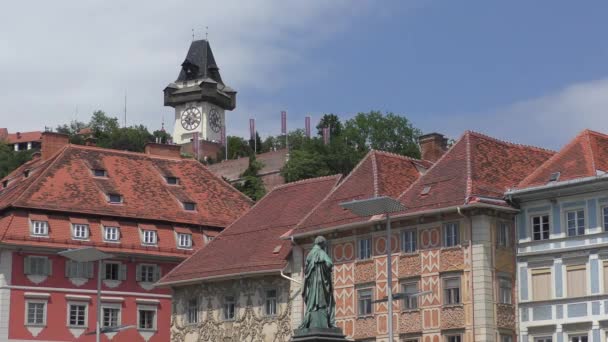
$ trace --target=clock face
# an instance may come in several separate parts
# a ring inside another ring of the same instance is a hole
[[[214,133],[218,133],[220,132],[222,124],[220,115],[219,114],[216,109],[211,109],[209,116],[209,124]]]
[[[181,124],[184,129],[189,130],[194,130],[200,125],[201,121],[201,112],[197,108],[193,107],[189,107],[182,112],[181,117]]]

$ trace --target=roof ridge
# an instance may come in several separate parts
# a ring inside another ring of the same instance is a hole
[[[587,144],[587,149],[590,153],[591,162],[592,170],[590,170],[592,174],[596,174],[597,170],[596,165],[594,152],[592,147],[591,144],[590,130],[586,129],[584,132],[586,139]]]
[[[283,188],[289,187],[306,183],[311,183],[325,180],[338,177],[339,179],[342,175],[340,174],[335,174],[333,175],[323,176],[311,178],[304,179],[279,185],[278,185],[271,189],[269,193],[276,190]]]
[[[377,197],[379,192],[378,185],[378,171],[377,166],[376,155],[375,151],[373,151],[370,156],[372,165],[372,173],[373,185],[374,197]]]
[[[419,161],[428,161],[426,160],[419,159],[404,155],[398,154],[398,153],[372,149],[372,150],[369,150],[375,152],[373,153],[381,154],[386,156],[400,158],[400,159],[404,159],[416,162]]]
[[[464,201],[463,203],[467,203],[471,195],[473,186],[472,173],[471,149],[470,137],[471,133],[470,132],[465,132],[466,144],[466,189]]]
[[[478,137],[494,141],[499,143],[508,145],[520,148],[524,148],[531,149],[543,152],[555,153],[558,151],[551,150],[546,148],[530,145],[518,143],[497,138],[491,136],[484,133],[479,132],[472,130],[466,130],[464,134],[471,134]]]
[[[220,184],[222,184],[226,187],[237,192],[241,197],[245,199],[250,203],[254,203],[254,201],[246,195],[237,189],[231,184],[227,181],[221,176],[217,175],[213,172],[205,165],[198,161],[193,159],[183,159],[181,160],[188,161],[192,161],[196,162],[197,165],[207,172],[209,177],[214,177],[220,181]],[[155,167],[153,167],[157,170],[159,169]]]
[[[67,146],[78,149],[85,150],[90,150],[104,152],[109,152],[122,154],[142,156],[143,157],[148,157],[154,159],[170,160],[183,161],[190,161],[188,160],[197,161],[194,159],[190,158],[174,157],[170,157],[151,154],[148,154],[144,152],[136,152],[124,150],[120,150],[95,146],[80,145],[74,144],[68,144]],[[177,145],[168,145],[171,146],[179,146]]]

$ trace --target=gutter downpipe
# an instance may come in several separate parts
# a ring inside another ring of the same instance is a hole
[[[302,282],[299,281],[284,274],[284,270],[290,265],[288,264],[282,269],[281,269],[280,273],[281,277],[285,278],[286,279],[296,283],[300,285],[302,285]]]
[[[472,328],[473,336],[473,340],[475,340],[475,315],[474,288],[472,283],[474,278],[474,270],[472,266],[472,259],[471,261],[471,275],[470,279],[471,283],[471,289],[472,321],[473,323]],[[470,239],[471,243],[469,244],[471,259],[472,257],[472,232],[473,234],[472,225],[472,221],[471,217],[466,215],[462,213],[460,205],[456,207],[458,215],[462,216],[464,218],[468,218],[469,220]]]

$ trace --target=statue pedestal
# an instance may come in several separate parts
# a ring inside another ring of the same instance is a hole
[[[310,328],[306,329],[296,329],[292,338],[290,341],[293,342],[323,342],[348,341],[340,328]]]

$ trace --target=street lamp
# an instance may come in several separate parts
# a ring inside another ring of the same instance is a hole
[[[394,342],[393,331],[393,313],[392,274],[392,260],[391,256],[392,252],[391,241],[391,228],[390,213],[399,212],[407,209],[397,200],[387,196],[380,196],[367,199],[350,201],[340,203],[340,206],[351,211],[353,213],[358,216],[365,217],[382,214],[386,215],[387,239],[386,243],[387,265],[387,281],[388,295],[387,299],[388,303],[388,327],[389,341]]]
[[[113,255],[104,252],[94,247],[84,247],[86,248],[72,249],[60,252],[58,254],[76,262],[84,263],[85,262],[98,262],[97,293],[96,303],[97,307],[96,328],[95,332],[96,338],[96,342],[100,342],[100,333],[105,333],[116,332],[133,327],[131,326],[105,327],[101,330],[101,284],[103,260],[113,258]],[[91,331],[85,335],[93,334]]]

